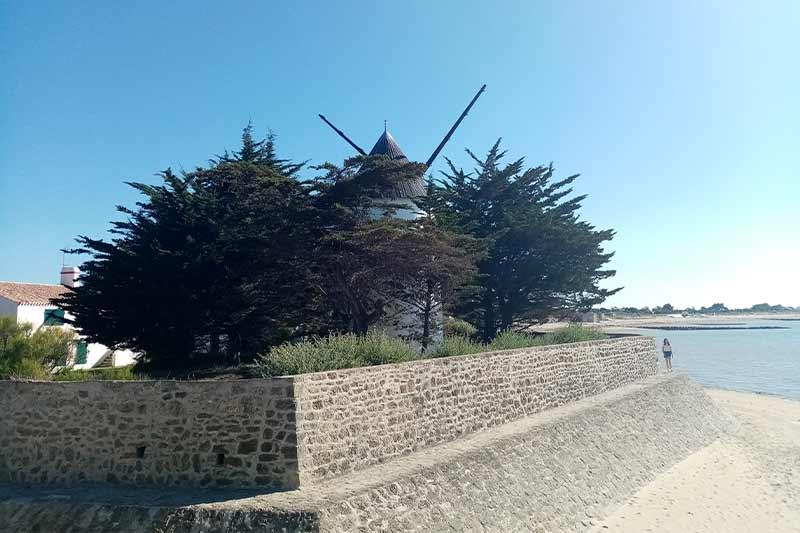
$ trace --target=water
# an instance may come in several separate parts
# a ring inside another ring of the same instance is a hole
[[[756,320],[745,323],[749,326],[782,326],[790,329],[760,330],[716,330],[694,331],[638,330],[642,335],[656,336],[659,352],[665,337],[669,339],[673,349],[673,368],[685,370],[701,384],[710,387],[777,395],[800,401],[800,321],[778,321]],[[659,357],[660,364],[664,366],[663,357]]]

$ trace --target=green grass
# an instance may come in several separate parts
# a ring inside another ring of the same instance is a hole
[[[276,376],[289,375],[410,361],[420,357],[412,347],[403,341],[372,333],[362,337],[351,335],[342,335],[336,334],[325,337],[317,337],[294,344],[284,344],[261,356],[259,362],[264,376]]]
[[[540,345],[537,341],[537,336],[522,332],[511,330],[506,330],[497,335],[491,342],[488,347],[492,351],[526,348]]]
[[[503,350],[514,349],[570,343],[608,339],[607,335],[600,331],[584,327],[579,324],[572,324],[541,335],[533,335],[523,332],[508,330],[500,333],[489,345],[490,350]]]
[[[51,381],[67,382],[70,381],[102,381],[113,380],[117,381],[140,380],[145,380],[149,378],[145,375],[139,374],[134,372],[133,366],[83,370],[71,369],[63,369],[50,376]]]
[[[585,327],[579,324],[571,324],[565,327],[560,328],[540,336],[536,337],[537,346],[600,340],[607,339],[609,336],[601,331]]]
[[[472,340],[465,336],[457,335],[452,336],[445,336],[443,340],[438,344],[435,351],[432,355],[434,357],[445,357],[478,353],[488,351],[487,345]]]
[[[447,317],[443,323],[443,328],[445,337],[450,337],[459,336],[469,338],[474,337],[478,330],[471,324],[461,319],[453,317]]]

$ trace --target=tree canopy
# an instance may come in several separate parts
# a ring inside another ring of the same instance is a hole
[[[299,167],[275,157],[272,139],[254,143],[249,125],[243,133],[241,150],[212,161],[209,166],[179,175],[168,169],[160,174],[162,184],[129,183],[144,196],[135,209],[117,207],[128,219],[112,223],[110,241],[81,236],[76,252],[92,256],[83,266],[82,285],[64,297],[60,304],[75,317],[75,325],[92,341],[144,352],[144,364],[169,367],[191,364],[216,364],[251,359],[263,346],[289,339],[298,317],[303,314],[308,290],[296,243],[303,242],[306,225],[302,221],[306,193],[291,175]]]
[[[598,230],[577,215],[585,195],[571,196],[577,174],[556,181],[552,165],[525,168],[523,157],[503,165],[504,154],[498,141],[482,159],[467,151],[477,166],[469,173],[457,167],[448,159],[449,168],[436,191],[438,198],[434,203],[437,216],[447,225],[483,241],[487,247],[487,256],[478,262],[478,275],[473,284],[461,293],[455,311],[480,328],[484,339],[489,340],[498,332],[524,322],[535,322],[588,309],[618,291],[601,288],[598,284],[616,273],[603,267],[614,254],[603,251],[603,243],[614,238],[613,230]]]
[[[303,181],[298,174],[306,166],[278,157],[273,134],[256,141],[248,123],[239,150],[224,154],[189,172],[161,171],[158,184],[130,183],[143,197],[134,207],[117,206],[124,219],[112,222],[109,240],[80,236],[74,252],[90,255],[82,267],[82,283],[59,302],[89,341],[143,352],[144,367],[173,369],[245,362],[283,341],[336,332],[364,334],[387,323],[399,309],[414,316],[412,327],[402,337],[426,349],[441,326],[443,307],[477,325],[486,339],[514,325],[591,307],[616,291],[599,288],[599,283],[615,273],[603,268],[612,256],[601,247],[614,236],[612,230],[598,230],[577,216],[584,196],[571,196],[574,176],[555,181],[553,166],[525,168],[523,158],[505,165],[498,141],[483,160],[470,153],[478,167],[469,174],[451,164],[441,183],[430,181],[426,197],[421,182],[424,164],[382,156],[360,156],[346,160],[341,167],[328,163],[316,168],[319,177]]]

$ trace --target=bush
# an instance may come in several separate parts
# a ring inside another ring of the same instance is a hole
[[[488,351],[488,347],[482,343],[476,342],[464,336],[457,335],[453,336],[447,336],[440,342],[432,356],[433,357],[445,357],[478,353]]]
[[[540,345],[536,336],[527,333],[511,330],[505,330],[495,337],[489,345],[489,349],[493,351],[526,348]]]
[[[467,338],[471,338],[477,333],[477,329],[471,324],[461,319],[453,317],[449,317],[444,320],[443,327],[445,337],[453,337],[458,336]]]
[[[41,379],[46,378],[55,366],[66,362],[76,341],[76,337],[73,331],[58,328],[42,327],[34,332],[30,324],[18,324],[14,318],[8,317],[0,317],[0,379],[6,379],[10,377]]]
[[[570,343],[607,339],[608,335],[601,331],[583,326],[579,324],[571,324],[565,327],[560,328],[540,336],[536,337],[536,345],[548,345]]]
[[[420,355],[406,342],[379,334],[369,334],[364,337],[348,334],[317,337],[294,344],[284,344],[259,357],[259,366],[263,376],[283,376],[391,363],[397,363],[421,359]],[[572,325],[538,336],[516,331],[506,331],[498,335],[489,346],[462,335],[446,335],[432,354],[423,356],[433,358],[454,356],[501,350],[603,339],[607,337],[604,333],[577,325]]]
[[[396,363],[418,359],[419,355],[410,345],[399,339],[390,338],[379,334],[369,334],[365,336],[358,336],[351,334],[336,334],[326,337],[316,337],[293,344],[286,343],[261,356],[259,362],[264,376],[282,376],[391,363]]]
[[[140,380],[149,379],[146,375],[135,373],[132,366],[81,370],[71,369],[64,369],[48,377],[54,381],[101,381],[112,380],[117,381]]]

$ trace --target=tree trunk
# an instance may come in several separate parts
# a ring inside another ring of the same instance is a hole
[[[431,330],[431,322],[434,293],[434,288],[432,282],[428,280],[427,282],[427,289],[425,295],[425,303],[423,311],[423,329],[421,341],[421,352],[424,353],[430,344]]]
[[[506,330],[511,328],[513,324],[513,307],[511,303],[506,299],[501,306],[500,312],[501,316],[501,330]]]
[[[495,310],[495,298],[490,289],[485,289],[483,296],[483,307],[484,311],[483,316],[483,329],[482,334],[484,342],[489,342],[496,336],[497,328]]]

